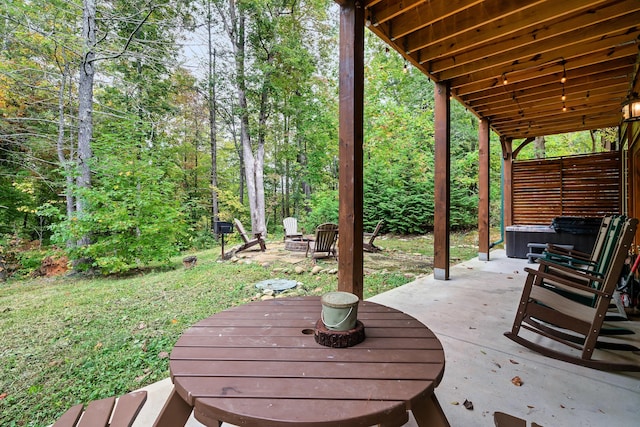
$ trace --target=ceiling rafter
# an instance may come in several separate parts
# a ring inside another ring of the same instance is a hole
[[[413,65],[436,81],[449,84],[453,96],[479,117],[488,118],[493,130],[507,138],[521,138],[619,125],[621,118],[621,105],[627,99],[640,91],[638,72],[640,33],[640,2],[636,0],[428,0],[369,0],[365,5],[369,28]],[[559,83],[562,76],[568,77],[564,84]]]

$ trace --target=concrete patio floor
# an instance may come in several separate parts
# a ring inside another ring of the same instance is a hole
[[[598,371],[544,357],[517,344],[503,336],[503,332],[510,330],[526,274],[527,260],[508,258],[503,250],[493,250],[490,255],[491,261],[480,261],[476,258],[459,264],[451,268],[449,281],[437,281],[430,275],[369,299],[408,313],[424,323],[438,336],[445,350],[446,366],[443,380],[436,390],[436,395],[449,421],[452,426],[494,426],[493,412],[504,412],[545,427],[560,426],[583,426],[630,427],[640,425],[640,373],[615,373]],[[144,388],[148,391],[148,400],[134,425],[139,427],[152,425],[172,387],[170,378]],[[523,381],[521,386],[513,385],[512,379],[517,376]],[[473,410],[465,409],[465,399],[473,403]],[[187,425],[193,427],[202,425],[192,418]],[[636,362],[640,364],[640,354],[629,354]],[[406,426],[417,426],[412,417]],[[640,347],[640,334],[633,338]]]

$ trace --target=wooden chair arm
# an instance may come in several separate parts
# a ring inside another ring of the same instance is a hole
[[[545,279],[561,285],[576,289],[582,292],[588,293],[600,296],[609,296],[605,293],[596,288],[590,286],[588,281],[585,283],[583,277],[574,277],[563,275],[559,275],[543,271],[531,269],[527,267],[524,269],[530,274],[535,276],[539,280],[534,280],[534,284],[540,286]],[[601,283],[602,279],[596,277],[592,277],[591,281]]]

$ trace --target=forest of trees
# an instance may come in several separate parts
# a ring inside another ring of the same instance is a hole
[[[338,8],[332,0],[150,0],[146,2],[127,0],[6,0],[0,6],[0,247],[19,237],[66,251],[70,258],[109,273],[125,271],[154,262],[163,262],[183,250],[215,246],[211,221],[238,218],[255,231],[278,232],[283,217],[296,215],[307,231],[324,221],[337,221],[338,133]],[[364,163],[365,229],[385,218],[384,232],[409,234],[429,232],[433,223],[433,84],[368,32],[366,41]],[[452,227],[462,229],[477,225],[477,119],[454,102],[452,106]],[[593,151],[592,135],[588,133],[545,138],[546,156]],[[492,140],[492,217],[499,222],[500,190],[500,144]],[[520,155],[535,155],[531,146]]]

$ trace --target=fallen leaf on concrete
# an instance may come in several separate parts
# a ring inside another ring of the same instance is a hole
[[[510,363],[514,364],[518,364],[520,363],[512,359],[510,359]]]
[[[498,363],[494,361],[493,364],[494,362],[494,366],[495,365],[499,368],[501,368],[501,365]]]
[[[459,402],[458,401],[454,401],[450,403],[453,405],[459,405]]]
[[[520,386],[524,383],[523,382],[519,376],[515,376],[511,381],[514,385],[519,387]]]
[[[468,410],[473,410],[473,403],[471,401],[465,400],[463,404],[464,407]]]

